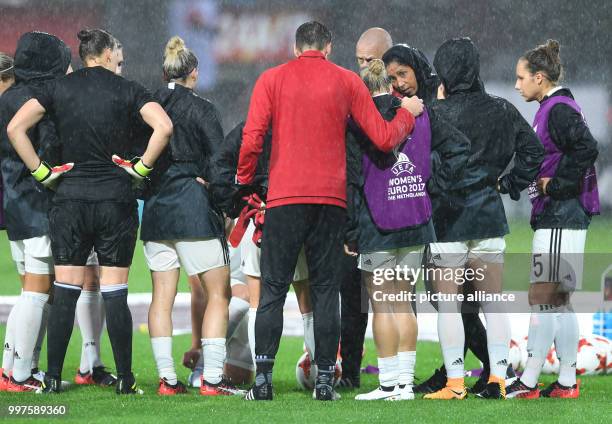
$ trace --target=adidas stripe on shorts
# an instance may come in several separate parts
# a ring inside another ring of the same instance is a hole
[[[587,230],[579,230],[557,228],[553,229],[540,229],[535,231],[533,241],[531,264],[531,283],[546,282],[552,282],[559,283],[561,290],[568,292],[581,289],[584,260],[584,253]]]

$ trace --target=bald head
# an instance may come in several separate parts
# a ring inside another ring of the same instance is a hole
[[[376,27],[366,30],[360,37],[356,46],[356,57],[360,69],[367,67],[369,62],[373,59],[381,59],[384,53],[393,46],[392,38],[388,32],[381,28]]]

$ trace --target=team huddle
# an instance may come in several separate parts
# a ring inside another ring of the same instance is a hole
[[[2,177],[2,217],[23,290],[8,317],[0,378],[0,392],[61,392],[64,360],[76,315],[83,339],[81,359],[74,383],[113,387],[118,394],[142,394],[132,372],[132,317],[128,304],[128,275],[139,232],[153,284],[147,325],[159,378],[158,395],[183,395],[191,385],[204,396],[242,396],[247,400],[273,400],[273,369],[283,329],[283,305],[292,283],[303,319],[305,354],[314,400],[337,400],[340,387],[359,388],[362,350],[368,314],[361,304],[369,302],[378,361],[379,387],[356,396],[356,400],[412,400],[418,392],[426,399],[465,399],[469,392],[483,399],[579,397],[576,368],[579,334],[570,294],[581,288],[584,246],[591,217],[599,213],[596,172],[597,145],[570,90],[559,85],[563,73],[557,40],[527,51],[516,63],[516,88],[524,99],[541,104],[531,126],[508,100],[488,94],[481,79],[478,49],[469,38],[454,38],[441,44],[431,65],[423,52],[406,44],[394,44],[385,29],[371,28],[362,34],[355,47],[359,74],[331,63],[332,35],[323,24],[315,21],[302,24],[295,33],[295,59],[264,72],[255,83],[246,120],[224,136],[216,106],[194,93],[198,78],[198,59],[179,36],[167,41],[162,68],[167,85],[154,93],[122,77],[123,44],[104,29],[79,31],[81,68],[73,72],[70,49],[57,36],[33,31],[21,36],[13,58],[0,53],[0,161]],[[484,297],[471,310],[454,296],[471,290],[493,295],[502,293],[505,236],[509,231],[501,195],[518,201],[523,192],[532,202],[531,225],[534,231],[529,298],[531,313],[525,370],[519,378],[509,364],[510,324],[504,305]],[[416,305],[408,301],[380,301],[379,293],[415,292],[415,281],[392,274],[396,268],[441,270],[425,280],[425,289],[445,299],[433,303],[444,365],[420,385],[414,383],[417,337]],[[178,379],[172,352],[172,312],[181,268],[190,277],[192,342],[182,361],[192,371],[186,385]],[[540,391],[537,381],[553,341],[560,361],[559,380]],[[468,349],[482,362],[484,370],[474,387],[466,388],[464,362]],[[117,376],[102,363],[99,345],[105,323],[111,344]],[[39,353],[47,333],[47,371],[39,371]],[[468,281],[444,278],[458,269],[479,277]],[[140,222],[136,199],[145,201]]]

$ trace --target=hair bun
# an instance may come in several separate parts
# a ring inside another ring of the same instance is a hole
[[[548,39],[545,45],[545,47],[552,55],[557,56],[559,55],[560,51],[560,45],[558,41],[553,39]]]
[[[85,29],[78,31],[77,37],[81,42],[85,42],[91,39],[92,38],[94,34],[93,31]]]
[[[177,56],[185,50],[186,50],[185,42],[181,37],[177,36],[173,36],[168,42],[165,49],[165,57],[172,56]]]
[[[368,65],[368,67],[369,71],[375,76],[380,76],[385,70],[385,66],[384,62],[380,59],[372,59]]]

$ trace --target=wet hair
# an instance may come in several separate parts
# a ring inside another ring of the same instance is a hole
[[[526,61],[527,69],[533,74],[540,72],[546,76],[551,82],[556,83],[563,78],[563,67],[561,63],[559,55],[560,49],[560,45],[557,40],[549,39],[546,43],[528,51],[520,58]]]
[[[192,71],[198,67],[198,60],[196,56],[191,50],[187,48],[182,38],[178,36],[173,36],[168,42],[165,47],[163,67],[164,77],[166,81],[177,80],[184,80]]]
[[[79,56],[84,63],[87,58],[100,56],[107,48],[112,51],[121,46],[117,39],[107,31],[100,29],[83,29],[76,35],[80,41],[79,50]]]
[[[14,62],[12,57],[4,53],[0,52],[0,80],[3,81],[14,79]]]
[[[383,92],[388,92],[390,83],[390,80],[387,74],[384,62],[379,59],[372,59],[369,63],[367,67],[362,70],[360,74],[362,79],[369,90],[371,94]]]
[[[303,51],[305,47],[310,47],[319,50],[323,50],[332,40],[332,35],[325,25],[316,21],[311,21],[300,25],[296,31],[295,38],[296,46],[298,50]]]

